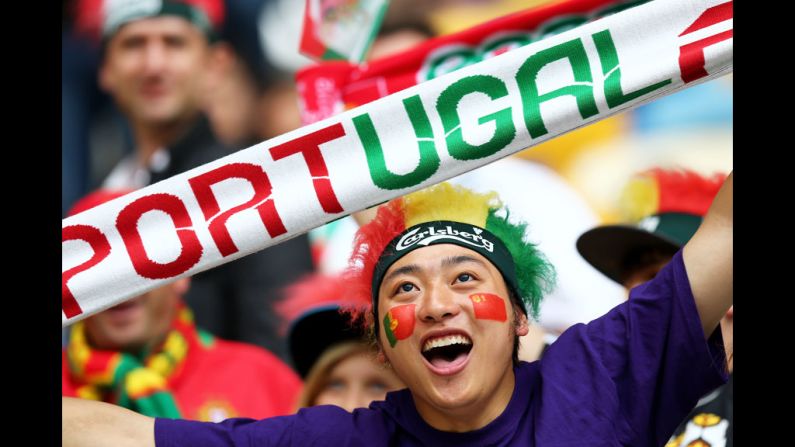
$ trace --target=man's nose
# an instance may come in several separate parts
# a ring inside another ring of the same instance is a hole
[[[371,401],[369,397],[361,387],[353,387],[349,392],[345,400],[343,408],[350,412],[357,408],[364,408],[368,407]]]
[[[444,285],[440,285],[428,290],[421,303],[419,311],[419,317],[421,321],[428,322],[438,322],[456,315],[461,311],[460,307],[455,299],[455,294]]]
[[[145,72],[148,74],[156,74],[163,70],[167,62],[167,56],[164,45],[153,42],[146,46],[145,61]]]

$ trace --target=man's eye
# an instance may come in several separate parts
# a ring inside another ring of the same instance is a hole
[[[339,380],[332,380],[326,385],[326,389],[336,391],[340,391],[344,389],[345,385],[343,381]]]
[[[467,282],[472,280],[473,278],[474,280],[473,276],[468,273],[463,273],[459,275],[458,274],[457,281],[460,282]]]
[[[415,288],[414,284],[408,283],[404,283],[399,286],[398,291],[401,292],[410,292],[414,290]]]
[[[176,36],[168,36],[165,40],[166,45],[171,48],[182,48],[187,46],[187,40],[184,38]]]
[[[133,37],[127,38],[120,42],[120,47],[126,50],[131,50],[141,48],[145,45],[145,39],[137,36]]]
[[[387,388],[386,384],[385,384],[381,382],[373,382],[368,384],[368,387],[372,393],[381,393],[386,392]]]

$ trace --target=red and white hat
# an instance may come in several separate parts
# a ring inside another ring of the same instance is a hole
[[[182,17],[196,26],[211,39],[214,39],[223,22],[225,10],[223,0],[78,0],[76,4],[76,26],[78,31],[103,39],[109,38],[123,25],[132,21],[156,16],[171,15]]]

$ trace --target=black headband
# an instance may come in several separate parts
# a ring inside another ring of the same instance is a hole
[[[485,229],[477,226],[451,221],[432,221],[412,226],[393,239],[386,247],[382,253],[374,269],[372,281],[372,291],[373,309],[376,313],[378,301],[378,291],[384,275],[392,264],[407,254],[414,250],[437,244],[452,244],[473,250],[486,258],[499,270],[510,289],[514,292],[522,309],[526,315],[526,310],[519,294],[513,257],[503,242],[492,233]]]

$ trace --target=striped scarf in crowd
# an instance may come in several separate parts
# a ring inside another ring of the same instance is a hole
[[[188,353],[189,345],[197,346],[197,334],[191,311],[180,301],[171,329],[166,336],[163,343],[150,352],[143,351],[140,356],[124,352],[94,349],[89,344],[86,338],[84,322],[79,322],[73,325],[67,351],[68,360],[71,377],[77,384],[77,397],[111,402],[145,415],[155,417],[179,418],[182,416],[174,397],[169,389],[169,378],[181,369]]]

